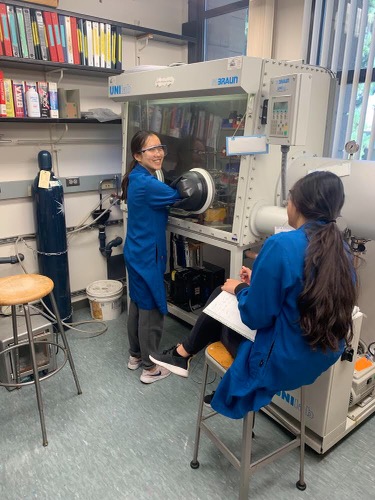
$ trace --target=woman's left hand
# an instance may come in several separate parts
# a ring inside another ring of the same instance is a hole
[[[223,286],[220,288],[224,291],[226,291],[232,294],[236,293],[235,292],[235,288],[242,282],[240,280],[230,279],[231,278],[227,279]]]

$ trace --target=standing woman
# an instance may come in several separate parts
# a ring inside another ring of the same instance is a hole
[[[162,145],[158,136],[150,131],[139,131],[133,137],[131,143],[132,162],[122,181],[123,198],[127,203],[128,212],[127,231],[124,249],[124,254],[127,271],[130,300],[128,322],[129,354],[128,369],[135,370],[142,366],[141,382],[149,384],[167,377],[170,373],[167,369],[154,364],[149,358],[149,353],[157,351],[162,336],[164,316],[167,312],[166,292],[163,279],[166,268],[167,255],[166,242],[166,231],[168,215],[168,208],[181,199],[178,191],[158,180],[154,175],[156,171],[161,170],[167,147]]]

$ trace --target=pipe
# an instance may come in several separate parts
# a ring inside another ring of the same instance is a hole
[[[0,260],[0,264],[16,264],[20,262],[18,261],[23,261],[24,259],[24,255],[20,253],[20,254],[13,256],[5,257],[1,257]]]

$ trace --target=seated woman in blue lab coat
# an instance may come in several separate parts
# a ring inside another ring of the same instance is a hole
[[[270,402],[273,396],[281,390],[292,390],[301,386],[310,384],[323,372],[339,359],[346,346],[350,344],[353,335],[352,312],[356,303],[357,293],[355,273],[349,249],[336,225],[336,220],[344,203],[344,192],[341,178],[330,172],[317,171],[307,175],[296,182],[289,194],[287,211],[289,224],[297,230],[273,235],[266,240],[254,264],[252,272],[243,267],[241,280],[228,279],[221,289],[236,295],[242,322],[257,332],[254,342],[245,339],[208,316],[202,313],[187,339],[169,350],[151,355],[153,361],[179,375],[187,376],[191,357],[210,343],[220,339],[235,358],[220,383],[210,404],[217,411],[231,418],[241,418],[249,411],[256,411]],[[214,292],[215,297],[220,289]]]
[[[166,152],[166,146],[162,145],[158,136],[150,131],[139,131],[133,137],[131,143],[132,162],[122,181],[123,199],[127,201],[128,215],[126,239],[124,247],[124,257],[127,270],[130,300],[128,323],[129,352],[128,369],[135,370],[142,366],[141,382],[149,384],[167,377],[170,373],[165,367],[157,366],[149,359],[149,354],[159,348],[163,328],[164,316],[167,312],[166,294],[163,278],[166,268],[167,255],[166,242],[166,230],[168,215],[168,208],[181,199],[178,190],[166,185],[154,176],[155,172],[161,169]]]

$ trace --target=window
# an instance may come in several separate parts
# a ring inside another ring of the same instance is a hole
[[[339,80],[339,89],[337,97],[337,111],[333,124],[334,133],[331,153],[333,157],[346,157],[345,144],[350,140],[354,140],[360,145],[360,149],[356,157],[362,159],[375,160],[374,142],[375,138],[375,71],[374,67],[375,45],[375,0],[335,0],[311,10],[308,22],[311,27],[304,44],[307,49],[305,61],[311,64],[317,64],[331,69],[337,76]]]

